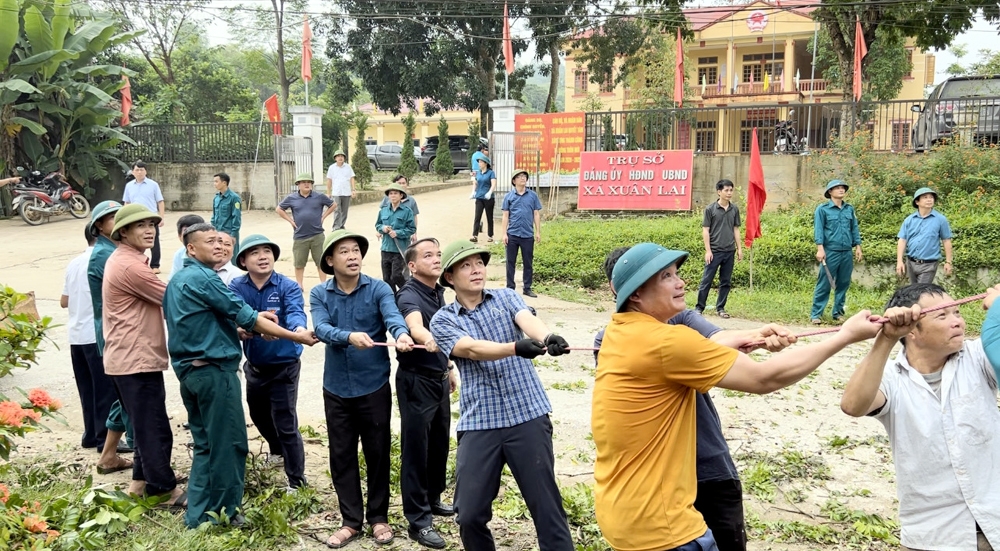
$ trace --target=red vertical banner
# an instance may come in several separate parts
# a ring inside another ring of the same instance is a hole
[[[304,18],[304,23],[302,45],[301,76],[304,81],[311,81],[312,77],[311,67],[312,53],[312,48],[311,41],[313,37],[309,23],[308,18]]]
[[[766,191],[757,132],[757,128],[753,127],[749,171],[749,182],[747,194],[747,202],[745,226],[745,247],[751,248],[754,240],[761,236],[761,215],[766,199]]]
[[[278,96],[275,94],[265,100],[264,105],[269,120],[272,124],[273,133],[277,136],[282,134],[280,123],[281,119],[281,114],[278,102]]]
[[[122,79],[124,83],[123,87],[120,89],[121,97],[121,109],[122,111],[121,126],[126,126],[130,124],[130,112],[133,105],[133,102],[131,94],[130,81],[127,75],[122,74]]]
[[[505,1],[504,8],[503,33],[503,53],[506,71],[508,74],[512,74],[515,68],[509,17],[507,4]]]
[[[580,157],[585,141],[585,115],[582,111],[568,113],[522,114],[515,115],[515,131],[520,132],[535,132],[541,135],[538,146],[540,151],[539,168],[541,180],[548,184],[556,167],[556,157],[559,156],[559,172],[556,176],[561,185],[574,186],[578,183],[580,168]]]
[[[862,96],[862,59],[866,56],[868,51],[863,34],[863,30],[861,25],[859,16],[856,16],[855,44],[854,53],[853,80],[853,94],[855,101],[860,101]]]
[[[674,91],[673,100],[678,108],[683,107],[684,87],[684,64],[683,41],[680,28],[678,26],[677,33],[676,56],[675,64]]]

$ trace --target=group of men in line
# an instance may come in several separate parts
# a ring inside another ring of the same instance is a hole
[[[850,286],[855,262],[863,259],[858,219],[854,207],[844,200],[850,186],[842,180],[830,180],[823,194],[829,200],[817,206],[814,215],[814,241],[817,247],[816,258],[820,265],[810,316],[812,325],[820,325],[832,289],[834,298],[831,316],[834,322],[840,322],[845,315],[846,294]],[[740,236],[741,218],[739,208],[732,200],[734,186],[731,180],[722,179],[715,184],[718,199],[706,207],[703,214],[702,233],[705,250],[705,261],[695,309],[699,314],[704,312],[711,287],[718,272],[719,279],[716,314],[725,320],[731,317],[726,308],[735,262],[743,258],[743,241]],[[934,190],[924,187],[917,190],[912,197],[913,213],[905,218],[897,235],[896,272],[900,277],[907,275],[911,284],[933,282],[941,259],[942,247],[945,255],[944,274],[952,274],[952,235],[947,218],[934,208],[939,196]]]

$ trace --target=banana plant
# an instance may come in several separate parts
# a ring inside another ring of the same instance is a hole
[[[118,32],[115,21],[108,15],[97,14],[73,0],[0,0],[0,105],[12,107],[0,112],[0,140],[12,140],[14,147],[0,149],[14,152],[11,156],[42,171],[58,170],[86,189],[90,181],[107,177],[107,165],[127,166],[118,158],[120,144],[133,142],[113,124],[122,114],[112,97],[122,86],[121,75],[136,74],[122,67],[97,63],[98,56],[106,50],[127,42],[143,32]],[[6,158],[7,164],[13,164],[14,158]]]

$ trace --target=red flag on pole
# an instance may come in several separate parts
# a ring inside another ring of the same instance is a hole
[[[505,69],[508,74],[512,74],[515,68],[511,34],[507,4],[505,1],[504,8],[503,35],[503,53],[505,64]]]
[[[130,82],[129,78],[126,75],[122,74],[122,78],[124,85],[121,89],[121,112],[122,110],[121,126],[126,126],[130,124],[130,113],[133,103],[131,95]]]
[[[304,81],[311,81],[312,77],[311,69],[312,51],[311,41],[313,37],[308,20],[308,18],[304,18],[304,26],[302,44],[301,76]]]
[[[766,192],[757,133],[757,128],[753,127],[749,171],[749,180],[747,200],[747,211],[745,225],[745,247],[751,248],[754,240],[761,236],[761,215],[766,199]]]
[[[860,18],[856,16],[855,44],[854,53],[853,82],[853,93],[855,101],[860,101],[862,96],[862,60],[867,55],[868,51],[863,34]]]
[[[280,123],[281,118],[281,114],[278,101],[278,96],[275,94],[265,100],[264,105],[269,119],[272,123],[273,133],[276,135],[282,135]]]
[[[674,87],[673,100],[679,109],[683,104],[684,88],[684,64],[683,41],[680,28],[677,28],[677,34],[676,57],[675,64]]]

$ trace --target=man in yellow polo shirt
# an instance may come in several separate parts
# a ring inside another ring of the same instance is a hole
[[[820,364],[847,345],[874,337],[880,326],[868,321],[868,310],[851,317],[834,336],[824,341],[770,356],[760,363],[737,351],[707,339],[688,327],[668,325],[667,321],[686,308],[684,282],[676,272],[689,254],[646,242],[632,247],[615,265],[612,281],[617,293],[616,309],[602,341],[593,396],[592,427],[597,453],[595,472],[596,516],[604,536],[616,551],[717,551],[715,540],[694,504],[696,493],[696,395],[716,386],[761,395],[789,386],[815,370]]]

